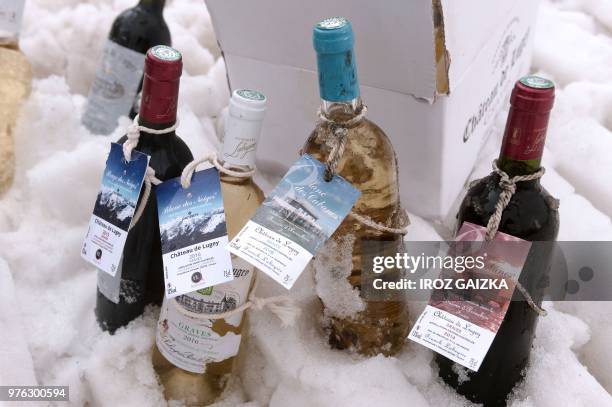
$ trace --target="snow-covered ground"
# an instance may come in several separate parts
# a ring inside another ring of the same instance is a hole
[[[32,63],[36,77],[31,95],[25,104],[16,132],[17,173],[14,187],[0,201],[0,278],[0,385],[30,384],[69,385],[72,406],[166,406],[150,360],[157,310],[153,309],[112,337],[98,329],[94,317],[96,271],[79,258],[79,251],[96,194],[109,142],[121,136],[121,128],[109,137],[91,137],[78,121],[103,41],[114,15],[133,4],[135,0],[27,0],[22,47]],[[559,89],[545,152],[546,175],[542,183],[561,201],[561,240],[612,240],[612,6],[611,0],[542,1],[536,38],[533,70],[555,79]],[[467,402],[437,380],[429,351],[413,343],[396,358],[363,358],[330,350],[318,328],[312,273],[305,273],[291,293],[305,309],[296,328],[282,329],[276,318],[264,312],[252,312],[241,365],[241,382],[235,384],[223,405],[295,407],[328,406],[464,406]],[[525,381],[510,404],[515,407],[612,406],[612,352],[612,303],[557,303],[546,305],[550,314],[539,322],[532,361]],[[185,69],[181,85],[179,132],[197,157],[217,145],[217,119],[228,100],[225,70],[203,0],[170,0],[165,13],[176,46],[184,53]],[[413,216],[409,238],[414,240],[437,239],[445,225],[434,225]],[[485,175],[499,145],[499,139],[491,139],[472,177]],[[262,285],[265,291],[279,290],[270,283]],[[417,316],[421,306],[415,305],[411,315]]]

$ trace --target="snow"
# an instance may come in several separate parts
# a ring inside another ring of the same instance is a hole
[[[35,383],[70,386],[71,405],[112,406],[118,405],[167,406],[151,364],[151,352],[158,309],[148,309],[145,315],[112,336],[100,331],[94,317],[96,271],[80,258],[79,251],[94,203],[110,141],[118,139],[129,120],[123,117],[120,127],[109,137],[93,137],[80,125],[79,118],[107,30],[116,13],[132,5],[134,0],[27,0],[22,47],[32,63],[36,78],[16,129],[17,172],[14,186],[0,200],[0,325],[0,385]],[[609,0],[544,0],[541,4],[535,43],[533,70],[553,79],[560,85],[547,141],[545,187],[562,202],[560,240],[612,240],[612,161],[609,156],[612,149],[612,5]],[[314,271],[309,267],[290,292],[303,309],[302,316],[294,328],[281,328],[279,319],[264,311],[250,311],[250,331],[246,335],[239,367],[242,373],[220,405],[249,407],[266,406],[464,406],[469,404],[437,378],[430,350],[411,343],[396,358],[366,358],[329,349],[320,327],[320,302],[315,295]],[[512,407],[585,406],[612,406],[612,357],[608,349],[612,336],[612,303],[546,303],[550,315],[540,320],[527,378],[511,402]],[[175,45],[184,53],[185,69],[181,84],[179,133],[197,156],[219,145],[217,136],[229,95],[225,70],[206,9],[201,0],[169,0],[165,14]],[[407,240],[435,240],[452,234],[453,219],[434,224],[414,216]],[[337,312],[358,309],[360,303],[346,287],[337,287],[343,299],[334,299],[334,292],[321,293]],[[487,174],[500,142],[493,137],[483,150],[471,179]],[[263,295],[286,293],[267,278],[260,279]],[[268,192],[281,174],[260,174],[261,185]],[[423,303],[410,304],[411,317],[419,316]],[[500,117],[496,129],[501,133],[504,117]]]
[[[365,309],[365,303],[361,298],[358,291],[354,289],[348,281],[352,268],[352,248],[356,237],[347,234],[340,243],[329,239],[312,262],[312,268],[314,272],[316,283],[315,288],[318,296],[325,306],[325,317],[331,317],[346,318],[352,316]]]

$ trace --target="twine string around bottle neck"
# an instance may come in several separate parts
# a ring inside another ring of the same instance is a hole
[[[257,270],[254,270],[253,283],[250,289],[246,302],[240,306],[231,310],[219,313],[197,313],[189,310],[182,306],[175,297],[173,305],[183,314],[191,318],[216,320],[221,319],[226,319],[234,315],[241,313],[250,308],[257,310],[267,308],[281,320],[283,326],[292,326],[301,313],[301,309],[295,305],[293,300],[289,297],[285,295],[266,297],[259,297],[255,294],[258,284]],[[190,188],[193,175],[195,173],[198,166],[204,163],[209,163],[215,167],[219,172],[237,178],[250,178],[255,174],[256,170],[255,166],[251,166],[249,170],[242,170],[238,171],[228,168],[219,161],[216,153],[211,151],[205,154],[200,158],[194,160],[185,167],[181,175],[181,186],[185,189]]]
[[[219,172],[236,178],[250,178],[255,174],[256,170],[255,166],[250,167],[250,169],[245,171],[243,170],[238,171],[228,168],[219,162],[217,154],[212,151],[205,154],[200,158],[194,160],[185,166],[181,175],[181,184],[184,189],[190,188],[192,178],[198,166],[207,162],[214,166]]]
[[[279,318],[283,327],[292,327],[301,313],[301,308],[295,305],[295,301],[287,295],[282,295],[267,297],[258,297],[256,293],[258,286],[258,274],[254,269],[253,281],[246,301],[241,305],[233,309],[224,312],[216,313],[202,313],[194,312],[186,308],[178,302],[178,297],[173,299],[174,305],[178,311],[189,318],[198,319],[208,319],[213,320],[226,319],[232,316],[243,312],[250,308],[257,310],[261,310],[267,308],[275,315]]]
[[[344,153],[348,139],[349,129],[355,126],[365,118],[367,111],[367,106],[362,104],[354,117],[346,121],[340,122],[334,120],[328,117],[322,109],[318,109],[318,123],[317,128],[321,128],[323,123],[327,124],[332,133],[332,139],[334,143],[325,163],[326,168],[325,175],[325,180],[329,182],[337,172],[337,167]],[[389,233],[393,234],[406,235],[410,220],[406,211],[400,208],[398,213],[390,217],[386,224],[380,223],[365,215],[351,211],[348,216],[362,224],[377,231]],[[315,131],[307,140],[299,153],[302,155],[305,151],[305,147],[317,136]],[[395,222],[400,224],[396,227],[390,226],[394,219],[398,219]]]
[[[498,184],[502,191],[499,196],[496,204],[494,212],[489,219],[486,229],[485,241],[489,241],[493,240],[498,230],[503,214],[516,190],[518,182],[525,182],[540,179],[544,174],[546,170],[542,167],[532,174],[515,176],[511,177],[505,172],[498,167],[498,161],[494,160],[492,164],[493,171],[500,177]],[[546,316],[547,312],[535,302],[529,293],[517,279],[516,287],[532,309],[540,316]]]
[[[131,125],[128,127],[126,135],[127,139],[123,145],[124,158],[127,162],[131,161],[132,152],[138,144],[141,131],[146,133],[159,135],[174,132],[179,125],[178,120],[170,127],[162,129],[153,129],[143,126],[138,123],[139,116],[136,115]],[[152,167],[148,166],[145,173],[144,182],[144,188],[141,200],[135,212],[128,231],[134,227],[137,224],[141,217],[147,204],[151,191],[152,185],[159,185],[162,181],[156,178],[154,169]]]

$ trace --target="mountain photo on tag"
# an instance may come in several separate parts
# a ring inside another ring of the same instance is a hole
[[[83,258],[101,270],[113,276],[117,272],[130,225],[135,212],[138,199],[143,183],[149,160],[147,155],[134,151],[129,162],[125,160],[122,146],[116,143],[112,143],[103,176],[102,181],[81,253]]]

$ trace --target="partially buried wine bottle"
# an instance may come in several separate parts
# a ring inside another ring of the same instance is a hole
[[[337,173],[361,191],[361,196],[354,206],[353,211],[383,225],[392,226],[400,223],[401,212],[399,196],[397,160],[392,145],[382,130],[374,123],[364,118],[358,119],[363,107],[360,95],[355,56],[353,49],[354,39],[350,22],[343,18],[332,18],[321,21],[314,28],[313,41],[317,56],[322,114],[328,119],[317,126],[305,145],[304,152],[325,163],[338,141],[333,131],[336,126],[347,126],[346,147],[337,164]],[[400,350],[408,334],[409,324],[407,309],[403,301],[365,301],[365,309],[349,317],[335,315],[322,298],[329,322],[329,343],[337,349],[353,349],[362,354],[373,355],[380,353],[387,355],[395,354]],[[352,287],[359,289],[362,282],[362,241],[366,239],[399,243],[402,239],[401,235],[374,229],[349,217],[344,220],[331,239],[340,246],[350,246],[347,256],[352,256],[351,268],[348,280]],[[331,268],[322,272],[338,274]]]
[[[112,332],[125,325],[143,313],[145,306],[150,303],[161,304],[164,290],[162,259],[156,197],[152,190],[140,219],[130,230],[127,237],[119,270],[114,278],[99,270],[96,315],[101,328]],[[182,70],[182,59],[179,51],[167,46],[155,46],[148,51],[146,56],[142,103],[140,107],[139,124],[149,129],[164,129],[172,127],[176,123],[179,82]],[[180,176],[185,166],[194,159],[187,145],[173,131],[165,134],[152,134],[141,131],[136,150],[150,156],[149,166],[155,171],[155,176],[162,181]],[[118,303],[112,294],[107,291],[118,290]],[[123,143],[128,139],[124,136],[118,142]],[[142,198],[142,191],[138,203]]]
[[[142,87],[142,78],[146,51],[156,45],[171,45],[170,33],[163,17],[163,11],[166,0],[140,0],[136,6],[124,11],[114,20],[98,66],[95,78],[91,86],[85,111],[82,118],[82,122],[92,133],[106,135],[111,133],[117,126],[117,121],[120,116],[129,115],[132,119],[139,110],[138,106],[140,101],[139,93]]]
[[[202,406],[213,402],[223,391],[231,376],[240,341],[240,336],[244,323],[243,313],[239,312],[224,319],[207,319],[202,313],[216,313],[230,311],[244,304],[248,296],[255,270],[253,266],[238,257],[232,256],[234,280],[229,282],[180,296],[175,299],[165,299],[161,309],[156,339],[157,346],[154,350],[153,363],[164,387],[165,397],[169,400],[180,400],[190,406]],[[240,172],[249,172],[254,168],[256,144],[259,138],[266,102],[265,96],[256,91],[242,89],[233,92],[230,102],[228,119],[220,162],[226,168]],[[230,241],[254,214],[264,197],[262,192],[249,176],[237,177],[221,173],[221,185],[227,228]]]
[[[472,401],[488,406],[504,406],[508,395],[521,379],[528,362],[538,315],[519,292],[515,290],[514,296],[499,330],[478,372],[466,371],[441,355],[436,355],[440,377],[460,393]],[[550,112],[554,101],[554,85],[550,80],[528,75],[517,82],[512,93],[510,110],[497,166],[511,177],[536,173],[540,167]],[[556,240],[559,226],[557,202],[541,185],[539,179],[517,183],[516,190],[502,215],[498,230],[525,240],[535,242],[548,242]],[[500,176],[495,172],[481,180],[469,190],[461,205],[458,215],[458,229],[465,221],[485,227],[493,213],[502,190],[499,185]],[[518,280],[538,305],[542,302],[542,282],[546,281],[551,265],[552,245],[534,243]]]
[[[13,131],[22,101],[26,98],[30,91],[32,76],[32,71],[30,63],[19,49],[18,41],[25,0],[14,0],[7,2],[1,2],[0,7],[0,93],[1,97],[0,102],[0,194],[6,190],[12,182],[14,175],[15,165]]]

